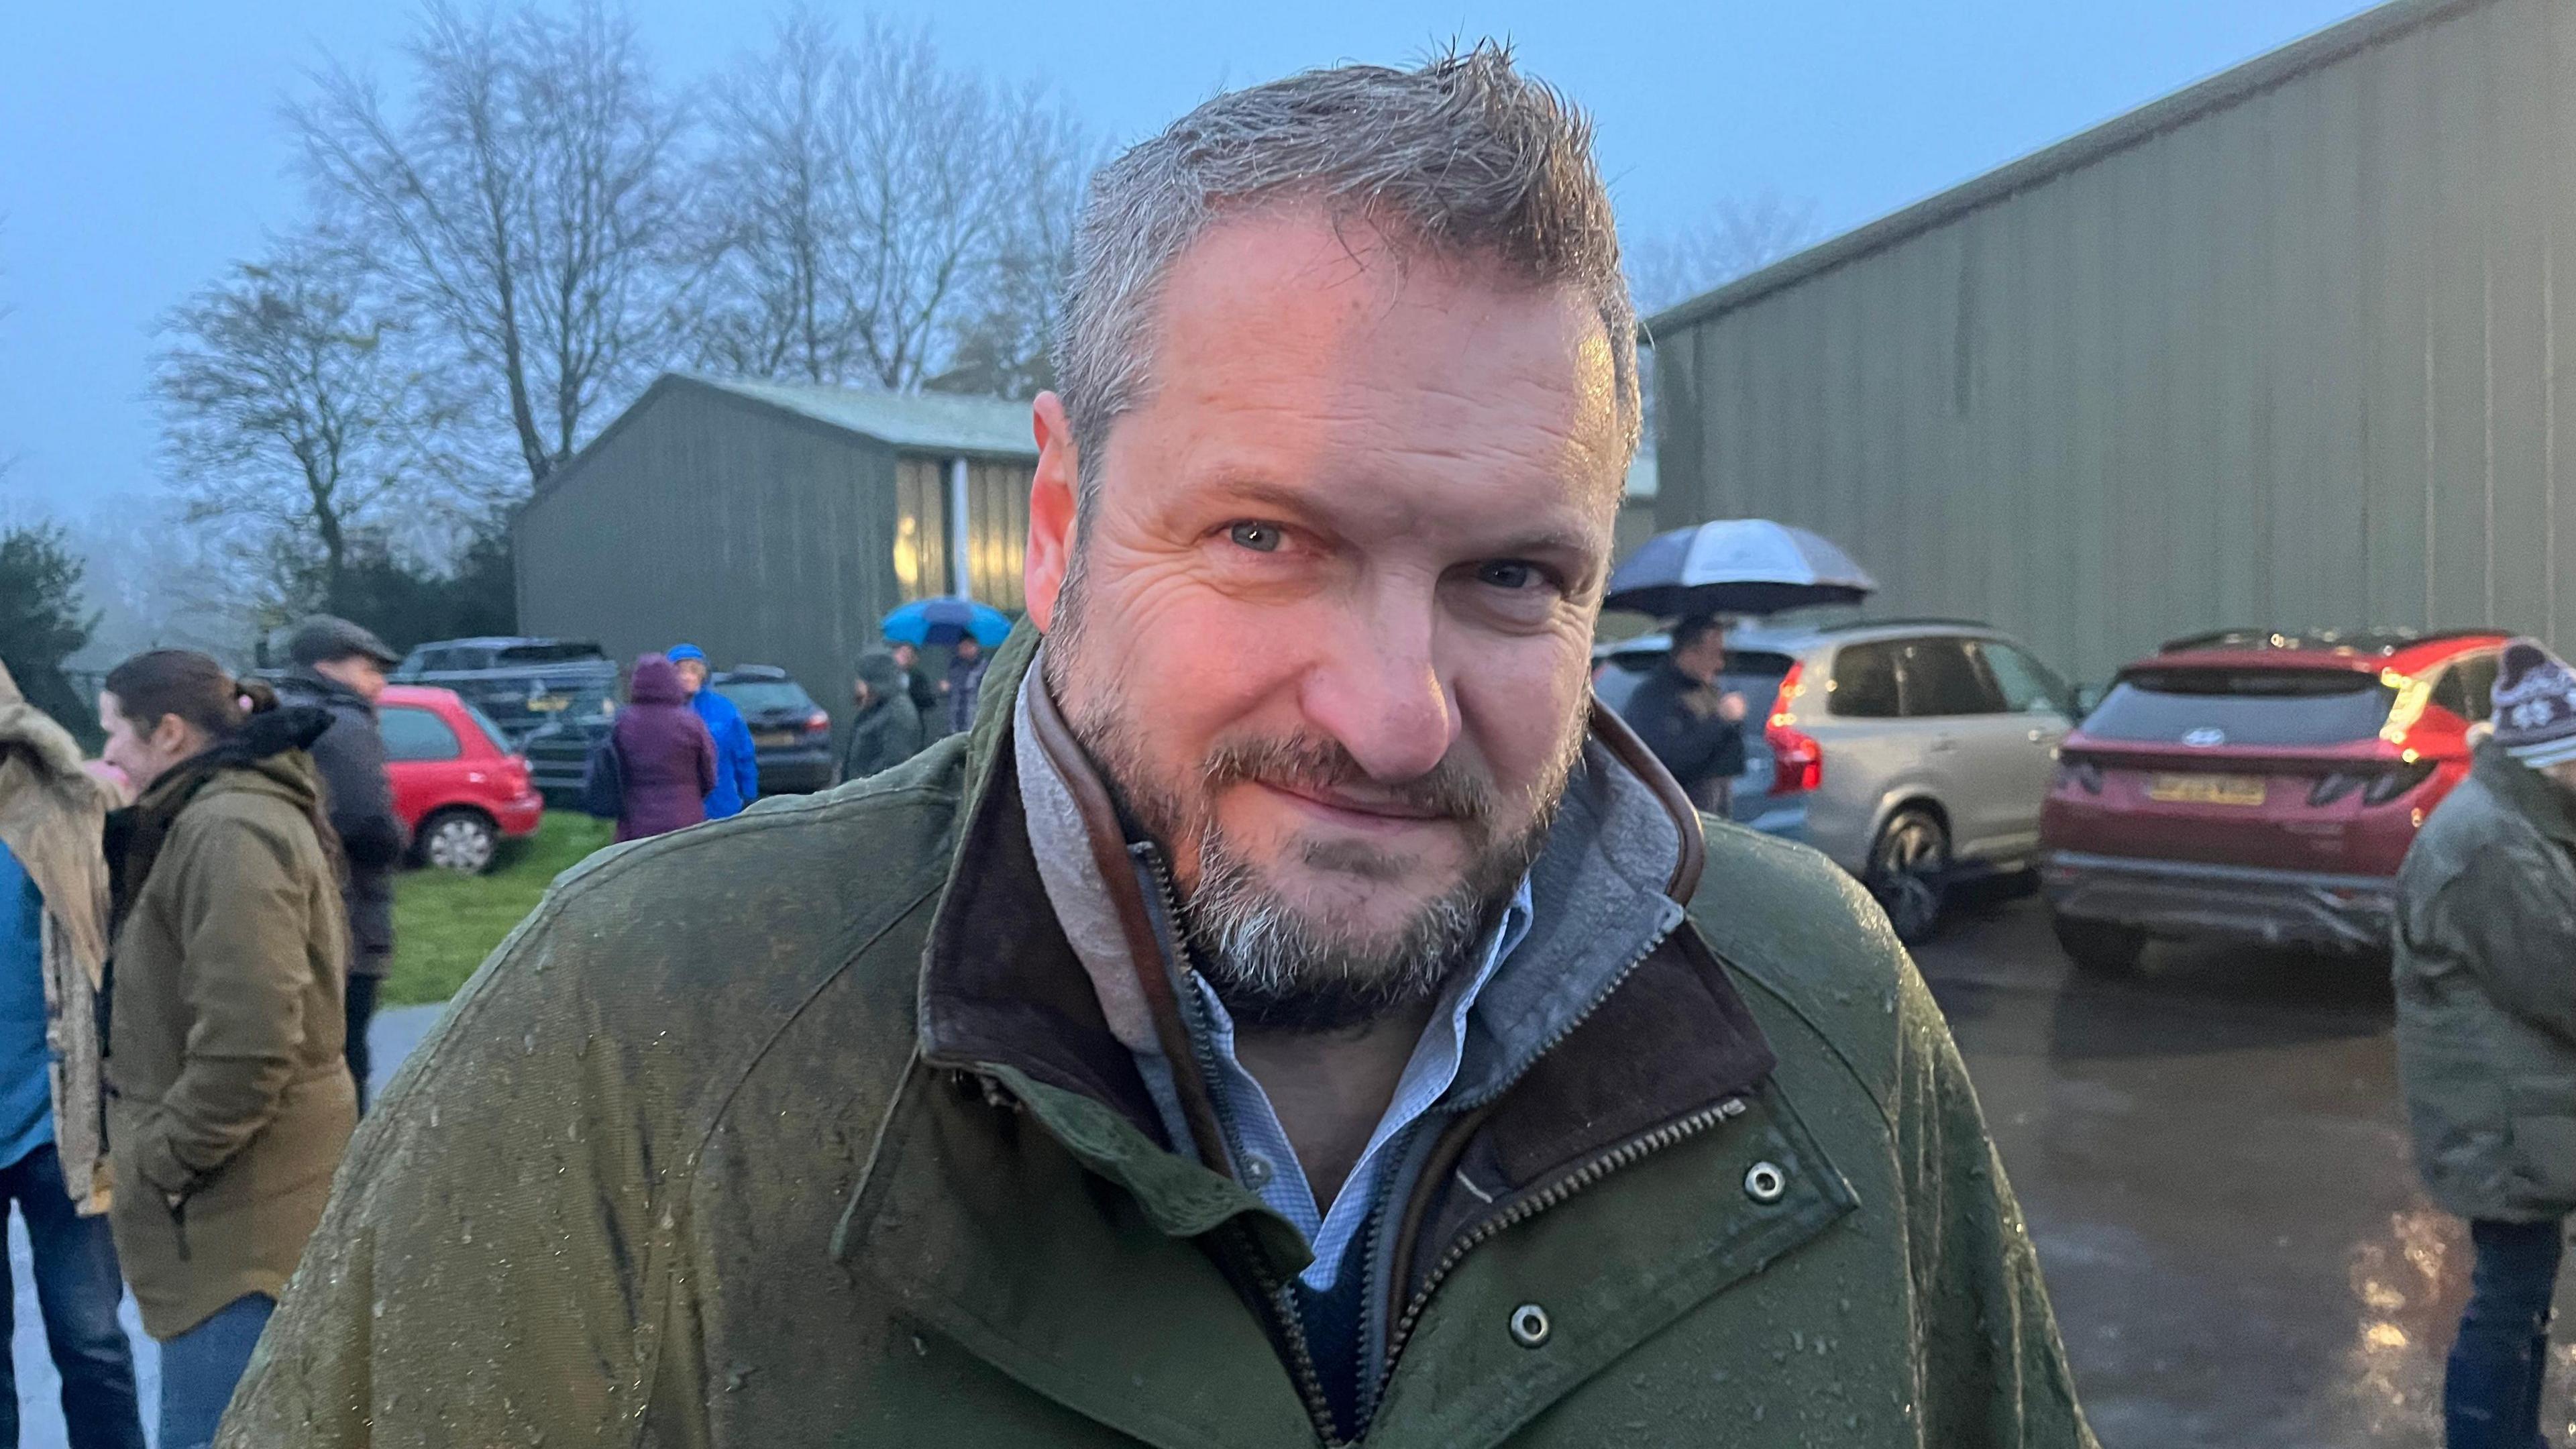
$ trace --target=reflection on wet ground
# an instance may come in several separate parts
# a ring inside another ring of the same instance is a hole
[[[2033,901],[1975,914],[1918,954],[1959,1040],[2034,1231],[2085,1402],[2108,1449],[2347,1449],[2438,1445],[2442,1368],[2465,1296],[2470,1263],[2465,1228],[2426,1201],[2409,1166],[2384,965],[2255,951],[2158,949],[2135,980],[2095,981],[2068,970]],[[2546,1422],[2561,1439],[2576,1433],[2576,1259],[2563,1283]]]

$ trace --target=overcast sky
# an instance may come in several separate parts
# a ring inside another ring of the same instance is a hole
[[[1718,198],[1767,192],[1811,204],[1826,231],[1844,230],[2356,12],[2354,0],[2004,0],[1942,5],[1896,0],[1784,5],[1774,0],[1272,0],[1263,4],[888,0],[877,13],[930,22],[946,53],[1010,78],[1043,78],[1104,133],[1134,139],[1218,89],[1342,59],[1401,63],[1449,35],[1508,35],[1528,67],[1592,110],[1623,226],[1633,237],[1684,224]],[[0,302],[0,452],[17,462],[0,481],[0,520],[49,509],[73,515],[157,484],[157,428],[144,390],[154,322],[168,307],[300,214],[277,107],[324,54],[365,62],[394,79],[409,7],[366,0],[157,0],[91,6],[0,2]],[[639,0],[633,10],[667,78],[684,82],[765,39],[773,11],[742,0]]]

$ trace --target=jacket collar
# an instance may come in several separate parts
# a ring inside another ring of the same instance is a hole
[[[2576,793],[2547,775],[2516,760],[2491,740],[2480,743],[2475,756],[2474,772],[2501,800],[2554,840],[2576,847]]]
[[[376,709],[357,691],[308,667],[299,666],[286,672],[280,679],[281,693],[296,703],[336,709],[354,709],[372,716]]]
[[[1114,805],[1039,684],[1023,689],[1040,641],[1025,624],[995,653],[966,751],[966,799],[948,888],[932,924],[919,990],[919,1048],[928,1065],[1010,1077],[1111,1108],[1133,1137],[1183,1155],[1200,1174],[1230,1175],[1213,1107],[1177,1007],[1179,975],[1166,914],[1126,842]],[[1562,1096],[1571,1115],[1512,1113],[1526,1142],[1514,1157],[1533,1168],[1583,1152],[1599,1134],[1701,1107],[1713,1093],[1747,1090],[1769,1073],[1774,1058],[1732,986],[1694,939],[1690,951],[1657,951],[1674,933],[1703,866],[1700,819],[1675,782],[1612,713],[1595,708],[1585,761],[1533,876],[1539,923],[1516,957],[1539,965],[1490,983],[1472,1027],[1455,1100],[1482,1105],[1569,1043],[1585,1044],[1584,1061],[1614,1069],[1616,1102],[1588,1089]],[[1170,1143],[1130,1050],[1149,1041],[1170,1060],[1194,1143]],[[1087,860],[1042,862],[1031,842],[1031,806],[1078,820]],[[1686,1009],[1606,1012],[1629,1036],[1623,1044],[1584,1026],[1627,992],[1626,982]],[[1115,1178],[1130,1178],[1136,1161],[1123,1149],[1092,1164]],[[1048,766],[1031,774],[1016,754],[1021,726]],[[1077,882],[1067,896],[1091,905],[1060,912],[1050,877]],[[1596,1076],[1582,1063],[1558,1063],[1550,1078]]]

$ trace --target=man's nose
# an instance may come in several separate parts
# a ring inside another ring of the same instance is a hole
[[[1455,744],[1462,722],[1455,701],[1434,660],[1429,619],[1412,625],[1358,629],[1344,644],[1332,647],[1304,680],[1300,705],[1309,719],[1341,743],[1373,781],[1391,784],[1417,779],[1431,772]]]

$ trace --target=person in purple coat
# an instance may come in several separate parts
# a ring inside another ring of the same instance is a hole
[[[687,691],[676,668],[664,654],[648,653],[639,657],[631,673],[628,705],[619,715],[612,730],[622,783],[622,807],[614,837],[621,842],[661,834],[704,821],[706,799],[716,783],[716,758],[711,735],[688,703]]]

